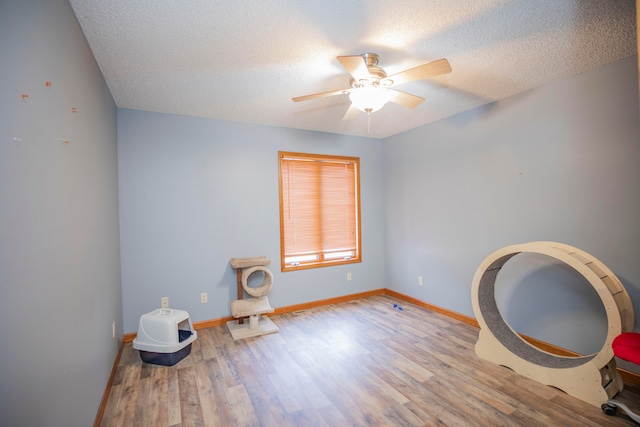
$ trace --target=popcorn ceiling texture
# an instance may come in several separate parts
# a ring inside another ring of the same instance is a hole
[[[427,100],[413,110],[390,103],[371,117],[371,137],[383,138],[574,75],[582,73],[637,54],[635,5],[633,0],[499,0],[470,1],[466,0],[378,0],[356,1],[245,0],[235,2],[223,0],[69,0],[118,107],[346,134],[367,136],[367,116],[363,113],[352,121],[341,121],[350,103],[346,94],[293,104],[292,97],[349,87],[349,76],[335,56],[374,52],[380,55],[379,65],[389,74],[447,57],[453,70],[450,74],[395,87],[399,90],[421,96]]]

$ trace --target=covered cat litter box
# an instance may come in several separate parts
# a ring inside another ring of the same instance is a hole
[[[162,308],[140,316],[137,336],[133,341],[133,348],[139,350],[142,361],[146,363],[169,366],[176,364],[190,354],[192,342],[197,338],[197,333],[193,328],[189,315],[185,310]]]

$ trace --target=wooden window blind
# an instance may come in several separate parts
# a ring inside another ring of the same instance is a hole
[[[359,163],[360,158],[284,152],[279,152],[280,185],[281,253],[281,266],[283,271],[355,262],[361,262],[360,240]]]

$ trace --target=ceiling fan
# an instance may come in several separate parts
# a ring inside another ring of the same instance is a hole
[[[384,70],[378,66],[379,55],[375,53],[364,53],[360,55],[346,56],[337,56],[338,60],[351,75],[349,83],[351,88],[332,91],[291,98],[296,102],[344,94],[349,94],[351,104],[342,120],[349,120],[354,118],[362,111],[367,113],[367,115],[380,109],[389,101],[410,108],[414,108],[425,100],[421,97],[392,89],[397,85],[444,74],[451,72],[451,68],[447,59],[441,59],[388,76]]]

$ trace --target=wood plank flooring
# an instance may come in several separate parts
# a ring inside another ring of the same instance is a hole
[[[172,367],[143,364],[130,343],[125,344],[102,419],[101,426],[329,426],[636,426],[624,413],[614,417],[605,416],[600,409],[572,397],[554,388],[542,385],[510,370],[479,359],[473,350],[479,331],[472,326],[388,296],[382,295],[314,309],[298,314],[288,314],[270,317],[280,329],[279,333],[234,342],[225,326],[199,330],[191,355]],[[635,410],[640,410],[640,388],[628,385],[618,398]]]

